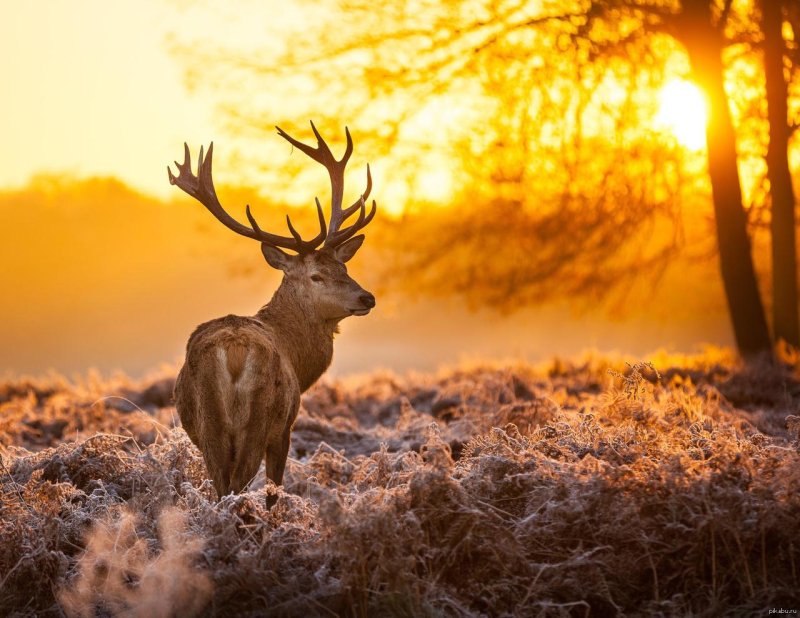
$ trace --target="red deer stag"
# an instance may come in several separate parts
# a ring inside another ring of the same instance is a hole
[[[375,298],[348,275],[345,263],[357,252],[365,237],[355,234],[370,222],[377,211],[374,199],[369,213],[365,205],[372,183],[368,165],[366,191],[354,204],[342,210],[345,168],[354,146],[346,128],[346,151],[338,162],[312,122],[311,127],[318,143],[316,149],[293,138],[278,128],[278,134],[328,170],[332,191],[330,220],[327,225],[318,198],[316,202],[320,231],[312,240],[304,240],[286,216],[290,238],[261,230],[247,205],[248,227],[230,216],[222,207],[216,195],[212,179],[212,143],[205,158],[200,150],[197,177],[191,171],[189,148],[185,144],[185,159],[176,177],[168,166],[169,181],[203,204],[222,224],[237,233],[260,242],[262,252],[269,265],[284,272],[282,282],[270,301],[252,317],[229,315],[199,325],[187,342],[186,359],[175,385],[175,403],[185,431],[202,453],[219,496],[241,491],[255,475],[264,456],[267,477],[280,486],[290,443],[291,429],[298,413],[301,393],[309,389],[328,367],[332,358],[334,336],[342,319],[352,315],[366,315],[375,305]],[[353,224],[343,227],[343,223],[358,212]],[[275,503],[274,495],[267,499],[268,507]]]

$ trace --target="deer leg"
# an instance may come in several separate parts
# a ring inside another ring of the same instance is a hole
[[[260,449],[253,443],[252,436],[248,436],[250,440],[246,438],[241,440],[236,451],[230,479],[230,490],[236,493],[241,492],[253,478],[258,470],[261,458]]]
[[[275,443],[268,445],[265,460],[266,476],[270,479],[277,485],[282,485],[283,476],[290,443],[291,426],[287,426]],[[273,495],[267,496],[266,505],[269,510],[277,501],[277,496]]]
[[[237,493],[242,491],[257,473],[263,453],[263,444],[268,438],[271,427],[275,421],[272,413],[274,394],[269,389],[259,388],[235,400],[236,411],[232,413],[241,423],[237,428],[236,436],[233,443],[234,448],[230,482],[230,489]]]
[[[231,489],[231,476],[234,464],[234,456],[235,436],[226,425],[225,420],[228,416],[224,389],[220,388],[219,379],[216,369],[213,365],[201,367],[196,374],[191,377],[196,389],[183,389],[192,395],[186,403],[195,405],[190,408],[182,406],[181,418],[186,424],[187,433],[200,450],[219,498],[228,494]]]
[[[212,478],[218,497],[221,498],[231,492],[231,474],[233,467],[233,441],[231,436],[223,432],[212,441],[207,441],[203,443],[201,448],[206,467]]]

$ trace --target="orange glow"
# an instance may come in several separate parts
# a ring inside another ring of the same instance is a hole
[[[441,168],[436,169],[432,169],[422,172],[417,178],[417,184],[423,197],[435,202],[444,202],[451,196],[452,188],[452,177],[448,170]]]
[[[658,93],[659,108],[656,117],[659,127],[672,133],[681,145],[691,150],[701,150],[705,145],[705,130],[708,114],[708,103],[705,96],[698,86],[688,81],[680,79],[675,79],[668,82]]]
[[[4,138],[9,145],[0,160],[0,285],[9,299],[0,309],[0,374],[6,371],[82,370],[90,365],[141,372],[161,361],[180,361],[188,333],[201,321],[229,313],[250,314],[268,299],[279,277],[265,265],[257,245],[226,230],[203,207],[167,182],[166,165],[183,156],[183,141],[191,147],[195,170],[200,146],[215,142],[214,178],[222,204],[242,223],[247,203],[264,228],[285,235],[287,209],[303,235],[316,233],[315,195],[328,210],[330,183],[325,171],[275,134],[276,123],[304,142],[313,144],[312,118],[339,158],[345,150],[344,127],[348,125],[356,145],[347,173],[345,199],[350,204],[364,188],[366,164],[370,164],[378,210],[361,254],[350,266],[367,289],[378,287],[379,311],[367,321],[346,323],[334,371],[368,370],[377,364],[408,368],[457,359],[459,354],[576,353],[584,343],[640,351],[667,341],[728,343],[722,292],[712,262],[688,273],[679,265],[658,280],[659,295],[640,293],[650,304],[627,323],[630,336],[605,323],[594,300],[608,289],[627,289],[658,247],[671,241],[672,223],[689,211],[685,245],[697,254],[713,253],[704,129],[711,109],[701,88],[685,78],[692,72],[685,49],[667,36],[651,42],[652,65],[632,45],[629,57],[595,56],[580,45],[573,50],[556,22],[503,39],[489,32],[482,52],[477,30],[457,45],[444,43],[482,7],[481,3],[416,3],[409,22],[437,23],[430,36],[391,39],[382,35],[401,25],[376,9],[353,21],[345,39],[323,25],[342,19],[340,3],[285,2],[278,15],[272,2],[205,3],[180,0],[115,3],[87,0],[78,4],[51,3],[45,12],[32,3],[9,3],[7,36],[0,39],[3,56],[17,60],[0,66],[0,77],[7,90]],[[741,182],[747,204],[765,204],[765,119],[758,105],[764,89],[761,56],[728,49],[725,78],[738,147]],[[549,305],[514,319],[469,314],[471,307],[514,310],[583,294],[592,315],[575,326]],[[597,254],[623,237],[632,239],[623,256],[632,266],[610,274]],[[548,271],[563,273],[534,292],[516,293]],[[651,314],[656,304],[676,327],[666,336]],[[439,71],[429,79],[420,66],[427,53]],[[534,0],[523,7],[529,18],[547,4]],[[792,169],[800,167],[800,148],[792,141]],[[326,61],[326,49],[356,48]],[[795,119],[800,97],[791,95],[789,115]],[[690,278],[696,305],[684,302]],[[759,268],[770,261],[754,244]],[[416,297],[428,303],[408,308]],[[591,336],[579,324],[594,324]],[[370,8],[360,0],[346,4]]]

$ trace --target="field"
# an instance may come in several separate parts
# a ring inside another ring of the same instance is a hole
[[[284,488],[279,489],[257,476],[248,492],[216,501],[200,455],[180,427],[170,398],[175,374],[168,370],[140,382],[92,375],[73,383],[59,377],[8,380],[0,386],[1,495],[0,528],[0,616],[97,615],[457,616],[766,615],[773,609],[800,610],[800,376],[797,365],[741,367],[725,351],[711,350],[695,358],[658,356],[636,363],[596,356],[535,366],[493,364],[464,366],[429,375],[378,374],[320,383],[305,395],[294,433]],[[276,507],[265,510],[265,494],[278,492]]]

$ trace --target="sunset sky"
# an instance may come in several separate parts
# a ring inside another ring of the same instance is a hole
[[[0,371],[40,373],[49,368],[76,372],[91,366],[139,373],[160,363],[180,360],[185,339],[198,322],[230,312],[251,313],[267,300],[277,280],[266,268],[257,249],[219,226],[194,202],[184,211],[150,198],[131,197],[123,187],[79,183],[67,188],[63,201],[29,180],[41,174],[61,179],[109,176],[157,200],[189,200],[167,181],[166,166],[181,155],[185,140],[195,156],[200,145],[215,141],[214,176],[217,186],[234,185],[243,177],[233,154],[242,136],[229,128],[218,106],[225,94],[213,79],[190,87],[187,77],[187,49],[233,49],[243,57],[258,49],[262,59],[292,44],[291,32],[310,29],[308,20],[318,20],[324,5],[303,0],[223,3],[180,0],[5,2],[0,13],[0,75],[4,92],[0,125],[6,146],[0,155],[0,191],[6,194],[4,259],[0,265],[1,283],[16,292],[0,310]],[[396,368],[429,367],[462,357],[501,356],[546,358],[555,354],[574,354],[591,347],[641,351],[664,345],[685,347],[698,340],[728,343],[727,326],[711,314],[694,323],[686,316],[668,323],[669,310],[625,323],[598,314],[586,319],[561,306],[527,309],[513,316],[471,312],[460,300],[381,299],[373,316],[345,324],[334,371],[349,372],[384,365]],[[358,144],[349,171],[355,183],[363,183],[363,164],[371,162],[381,217],[399,212],[406,200],[447,205],[450,194],[449,165],[459,157],[452,144],[445,139],[420,155],[413,173],[403,177],[387,158],[378,160]],[[702,150],[705,103],[697,87],[674,75],[658,94],[658,112],[650,129],[670,133],[689,151]],[[304,163],[274,134],[259,138],[253,160],[285,175],[288,163]],[[405,125],[424,133],[456,117],[445,101],[433,101]],[[278,200],[311,205],[317,186],[274,196]],[[65,239],[55,227],[42,236],[37,226],[50,225],[50,208],[60,208],[57,220],[72,235]],[[300,165],[300,170],[327,192],[326,175],[314,166]],[[303,116],[286,129],[307,141],[309,118]],[[231,199],[231,213],[243,219],[244,204]],[[247,179],[259,190],[262,180],[253,166]],[[335,151],[342,149],[342,134],[330,139]],[[357,136],[359,118],[344,119]],[[353,268],[370,273],[365,256]],[[238,268],[259,276],[231,277]],[[68,241],[70,256],[57,255]],[[368,233],[370,251],[376,239]]]
[[[0,67],[0,77],[4,86],[2,130],[7,145],[0,166],[0,187],[21,186],[33,175],[44,172],[66,173],[78,176],[113,175],[140,190],[161,197],[174,196],[163,171],[167,162],[180,154],[183,141],[195,145],[225,138],[230,141],[209,97],[193,95],[187,88],[183,68],[172,52],[176,43],[202,41],[210,45],[235,45],[237,49],[281,47],[287,27],[300,27],[313,9],[290,2],[263,2],[211,3],[176,0],[151,0],[111,2],[54,0],[46,3],[4,3],[0,28],[0,51],[7,60]],[[681,142],[692,148],[702,147],[703,108],[697,92],[689,82],[677,81],[664,87],[658,119],[659,127],[673,131]],[[436,174],[421,178],[432,198],[442,197]],[[217,175],[223,182],[230,171],[218,166]]]
[[[65,172],[79,176],[114,175],[140,190],[160,196],[175,195],[166,180],[165,164],[181,153],[182,142],[206,143],[221,136],[220,123],[214,121],[211,100],[188,93],[181,67],[170,52],[173,43],[194,40],[222,43],[233,41],[244,49],[251,45],[264,46],[280,29],[303,16],[289,3],[237,2],[235,9],[225,9],[222,4],[156,0],[108,2],[101,0],[70,1],[56,0],[49,2],[5,2],[0,13],[0,52],[6,60],[0,66],[4,95],[0,124],[6,145],[0,158],[0,187],[19,186],[39,172]],[[224,168],[218,174],[224,179]]]

